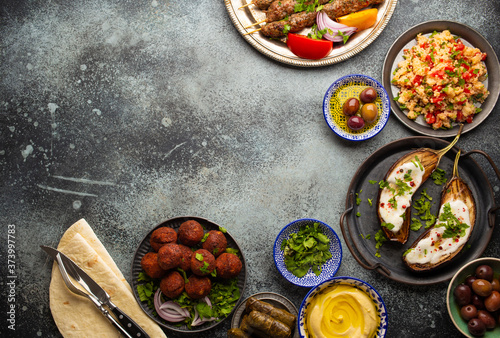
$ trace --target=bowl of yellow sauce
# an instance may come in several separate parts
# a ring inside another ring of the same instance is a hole
[[[387,312],[383,299],[373,287],[364,281],[350,277],[335,277],[316,286],[306,295],[300,307],[298,322],[300,338],[335,338],[339,337],[348,338],[378,338],[385,337],[388,323]]]
[[[369,139],[378,134],[386,125],[390,115],[390,101],[387,92],[381,83],[374,79],[368,76],[360,74],[350,74],[342,77],[333,82],[326,92],[323,101],[323,114],[327,124],[333,132],[342,138],[352,141],[361,141]],[[348,125],[349,116],[346,116],[343,111],[344,104],[351,98],[356,98],[360,103],[356,116],[362,117],[361,111],[364,104],[360,97],[361,93],[371,86],[377,93],[376,99],[371,103],[375,104],[377,108],[377,117],[371,122],[365,122],[364,126],[358,130],[351,129]]]

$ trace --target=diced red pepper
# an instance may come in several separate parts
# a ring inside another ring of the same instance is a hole
[[[437,104],[441,102],[442,100],[443,102],[443,100],[446,95],[447,94],[442,93],[437,97],[435,97],[431,98],[431,102],[435,104]]]
[[[473,117],[472,116],[468,116],[466,120],[467,123],[472,123],[473,119]]]
[[[460,110],[458,111],[457,112],[457,121],[459,122],[463,122],[464,118],[463,112]]]
[[[455,44],[455,50],[459,51],[463,51],[465,47],[465,45],[459,40],[457,44]]]
[[[431,113],[427,113],[426,115],[426,119],[425,119],[427,124],[432,124],[436,122],[436,117]]]
[[[429,68],[433,68],[434,66],[434,62],[433,62],[431,57],[428,53],[425,58],[425,60],[428,64],[431,67]]]
[[[432,89],[434,92],[438,91],[438,92],[442,91],[443,87],[440,85],[434,85],[432,88]]]
[[[447,70],[451,72],[454,72],[455,68],[452,66],[446,66],[445,68],[445,72]]]
[[[473,73],[470,71],[468,71],[462,74],[462,78],[466,81],[470,80],[473,76]]]
[[[434,72],[430,74],[431,76],[440,78],[441,79],[442,79],[445,73],[444,70],[440,70],[435,72]]]
[[[421,84],[422,80],[423,77],[419,75],[416,75],[413,81],[414,84],[418,86]]]

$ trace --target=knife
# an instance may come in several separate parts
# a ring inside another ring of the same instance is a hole
[[[74,262],[68,257],[61,252],[53,248],[41,245],[41,248],[50,256],[55,260],[57,259],[57,255],[59,254],[62,261],[66,268],[67,273],[73,278],[87,291],[96,298],[101,304],[108,306],[111,311],[117,318],[120,323],[132,337],[140,337],[149,338],[149,336],[140,326],[121,310],[112,302],[108,293],[100,286],[83,270]]]

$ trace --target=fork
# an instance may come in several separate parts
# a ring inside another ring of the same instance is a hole
[[[66,270],[66,268],[59,253],[56,257],[58,264],[58,266],[64,281],[69,290],[76,294],[80,296],[86,297],[94,303],[94,304],[109,321],[127,338],[133,338],[110,314],[103,306],[101,302],[94,296],[90,292],[86,283],[81,280],[83,286],[89,293],[84,292],[79,288],[74,285],[69,276]],[[78,273],[75,275],[79,277]]]

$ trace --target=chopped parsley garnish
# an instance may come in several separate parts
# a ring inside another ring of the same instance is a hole
[[[383,230],[379,230],[375,235],[375,242],[376,242],[375,246],[376,250],[375,256],[377,257],[381,257],[380,253],[380,249],[382,245],[387,239],[384,235],[384,234]]]
[[[355,194],[356,198],[356,205],[359,206],[361,202],[361,197],[360,199],[359,195],[362,191],[362,190],[361,188],[360,192]]]
[[[430,177],[431,177],[436,185],[441,185],[446,183],[447,182],[447,178],[445,177],[446,173],[443,169],[437,168],[433,171],[433,172]]]
[[[392,230],[394,227],[395,226],[391,223],[382,222],[381,225],[381,226],[386,228],[390,230]]]
[[[347,35],[343,33],[339,30],[338,31],[337,35],[342,37],[343,38],[343,42],[345,45],[350,37],[350,35]]]
[[[446,203],[443,207],[443,211],[439,217],[440,225],[446,228],[442,235],[443,238],[452,238],[456,236],[464,237],[466,233],[466,229],[470,226],[460,221],[452,212],[450,204]]]
[[[418,218],[412,217],[412,223],[410,225],[410,229],[413,231],[418,231],[422,226],[422,224]]]
[[[407,255],[407,254],[413,250],[415,249],[412,248],[410,248],[403,253],[403,257]]]
[[[416,211],[416,215],[421,217],[420,219],[425,221],[425,228],[427,229],[435,223],[436,218],[437,217],[430,212],[431,207],[431,203],[432,197],[427,194],[425,188],[421,193],[421,198],[414,200],[413,206]]]
[[[414,167],[420,168],[421,171],[424,171],[424,169],[418,157],[419,156],[415,156],[414,162],[412,159],[412,163],[416,166]]]
[[[307,274],[310,268],[317,275],[321,274],[322,266],[332,256],[329,250],[330,246],[330,239],[322,232],[318,222],[312,225],[305,225],[301,227],[297,233],[292,233],[289,238],[281,243],[281,249],[284,253],[284,262],[288,270],[297,277],[300,278]]]

